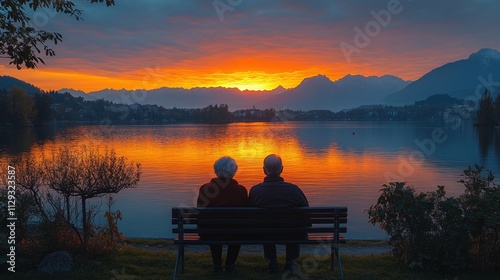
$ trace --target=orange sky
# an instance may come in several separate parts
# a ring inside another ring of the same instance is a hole
[[[18,70],[13,67],[0,65],[0,72],[4,75],[12,76],[30,83],[44,90],[58,90],[64,88],[73,88],[87,92],[100,90],[105,88],[122,89],[154,89],[162,87],[181,87],[185,88],[202,87],[234,87],[244,90],[272,90],[280,85],[286,88],[296,87],[303,79],[320,74],[327,75],[333,82],[349,74],[360,74],[366,76],[382,76],[386,74],[397,75],[406,80],[413,80],[417,79],[430,70],[438,66],[434,61],[427,61],[417,69],[410,67],[405,68],[401,66],[397,67],[390,62],[383,65],[366,68],[362,65],[353,65],[340,61],[330,63],[317,64],[308,66],[298,58],[291,63],[284,54],[281,58],[276,56],[272,62],[257,59],[240,66],[231,64],[243,59],[239,57],[228,58],[228,62],[217,67],[200,65],[199,67],[190,69],[182,68],[142,67],[139,62],[135,70],[124,72],[102,71],[95,69],[98,65],[83,67],[79,70],[51,66],[51,58],[49,58],[46,66],[41,65],[36,69],[26,69]],[[261,65],[269,65],[270,72],[263,70]],[[66,59],[62,58],[57,61],[63,65]],[[443,63],[461,59],[457,57]]]
[[[305,78],[322,74],[334,81],[348,74],[358,74],[369,76],[395,75],[406,80],[416,80],[429,71],[446,63],[466,58],[483,47],[500,49],[500,36],[492,36],[500,22],[493,6],[500,8],[498,1],[422,1],[401,2],[399,12],[390,14],[390,19],[383,27],[372,14],[387,14],[387,4],[364,0],[353,3],[341,3],[337,1],[244,1],[224,12],[222,19],[210,1],[138,1],[122,0],[108,8],[83,2],[77,4],[84,12],[84,22],[64,16],[37,10],[38,18],[46,18],[42,25],[36,27],[63,34],[64,42],[55,46],[56,56],[43,59],[48,63],[34,70],[18,70],[5,59],[0,59],[0,75],[9,75],[33,84],[44,90],[77,89],[87,92],[108,88],[121,89],[152,89],[162,87],[234,87],[253,90],[273,89],[280,85],[289,88],[295,87]],[[356,47],[356,51],[347,56],[342,44]],[[367,37],[366,26],[379,26]],[[369,41],[362,40],[357,30],[361,30]]]

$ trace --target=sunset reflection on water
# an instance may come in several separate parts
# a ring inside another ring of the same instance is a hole
[[[128,236],[153,237],[171,237],[169,222],[171,206],[194,205],[199,187],[214,177],[213,164],[216,159],[227,155],[233,157],[239,165],[235,178],[249,190],[254,185],[262,181],[264,175],[262,169],[264,157],[274,152],[283,158],[284,170],[282,177],[302,188],[312,206],[349,206],[349,227],[348,238],[384,238],[384,233],[369,224],[365,210],[377,201],[379,188],[390,179],[403,179],[421,191],[434,190],[438,184],[446,185],[448,194],[457,196],[462,190],[457,182],[464,166],[455,160],[446,159],[446,155],[436,153],[435,157],[425,158],[421,163],[408,165],[408,155],[415,150],[414,139],[424,137],[429,129],[425,127],[409,127],[405,125],[353,123],[292,123],[242,123],[222,125],[190,124],[155,126],[114,126],[111,134],[102,133],[99,126],[86,126],[72,127],[61,130],[52,137],[35,143],[30,149],[38,153],[51,151],[63,146],[75,148],[84,145],[96,145],[114,149],[118,155],[127,157],[131,161],[141,163],[143,174],[138,188],[125,190],[118,194],[114,207],[122,212],[124,220],[119,223],[120,230]],[[445,147],[457,145],[452,138]]]

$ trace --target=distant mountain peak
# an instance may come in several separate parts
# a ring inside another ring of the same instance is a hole
[[[11,90],[9,89],[15,86],[23,88],[29,95],[33,95],[42,92],[39,88],[33,85],[16,78],[10,76],[6,76],[0,75],[0,89]]]
[[[385,88],[390,87],[398,87],[398,85],[406,85],[410,83],[410,81],[406,81],[398,77],[392,75],[374,76],[364,76],[359,74],[355,75],[349,74],[339,79],[334,82],[337,86],[345,87],[352,86],[359,87],[364,85],[368,85]]]
[[[68,93],[74,97],[79,98],[77,97],[81,97],[86,98],[87,96],[86,92],[82,91],[83,90],[78,90],[71,88],[63,88],[58,90],[59,93]]]
[[[380,76],[376,76],[374,75],[370,76],[366,76],[358,74],[353,75],[351,74],[347,74],[347,75],[341,78],[334,82],[349,81],[354,81],[368,79],[378,79],[397,80],[402,80],[402,79],[396,76],[385,74],[387,75]]]
[[[286,91],[287,89],[285,88],[281,85],[280,85],[275,88],[269,91],[272,93],[275,94],[280,94]]]
[[[84,91],[72,88],[62,88],[58,90],[57,91],[61,93],[68,92],[79,92],[85,94],[87,93]]]
[[[469,59],[476,60],[474,59],[479,59],[483,61],[494,60],[500,60],[500,52],[496,50],[489,48],[484,48],[482,49],[481,49],[477,52],[470,55],[469,58]]]
[[[326,76],[322,74],[318,74],[318,75],[306,78],[301,82],[299,86],[301,85],[318,84],[332,84],[333,82]]]

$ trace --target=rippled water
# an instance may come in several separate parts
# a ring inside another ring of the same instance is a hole
[[[289,122],[284,123],[239,123],[223,125],[187,124],[152,126],[113,126],[105,131],[99,126],[62,127],[42,130],[24,129],[3,129],[0,138],[0,156],[17,154],[31,150],[52,150],[64,145],[72,147],[91,144],[109,147],[132,161],[141,163],[143,174],[138,188],[121,191],[116,197],[115,208],[121,210],[124,219],[119,222],[119,229],[126,235],[132,237],[171,237],[170,220],[170,208],[174,206],[194,205],[199,187],[214,176],[212,166],[215,160],[224,155],[234,157],[239,166],[235,179],[249,189],[263,179],[262,162],[265,156],[271,153],[279,154],[284,160],[284,179],[300,186],[308,198],[311,206],[349,206],[349,218],[347,238],[379,239],[385,236],[383,232],[369,224],[365,210],[377,201],[380,186],[390,180],[403,180],[416,187],[419,191],[433,190],[438,185],[445,185],[448,195],[459,195],[464,189],[458,182],[463,169],[474,163],[482,164],[496,173],[499,168],[499,130],[478,131],[469,123],[462,123],[457,127],[405,122]]]

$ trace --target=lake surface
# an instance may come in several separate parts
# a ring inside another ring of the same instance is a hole
[[[348,206],[349,218],[347,239],[385,239],[384,232],[368,223],[368,215],[364,211],[377,201],[382,184],[395,180],[405,181],[420,191],[434,190],[437,185],[445,185],[448,196],[457,196],[463,192],[463,186],[456,182],[461,178],[462,170],[476,163],[485,166],[497,175],[500,168],[500,131],[495,128],[478,130],[469,122],[445,126],[440,123],[388,122],[286,122],[281,123],[237,123],[221,125],[193,124],[118,126],[92,126],[54,127],[41,129],[0,129],[0,151],[3,179],[6,169],[5,157],[31,151],[49,151],[65,145],[72,147],[91,144],[111,147],[131,161],[141,163],[143,173],[138,188],[125,190],[115,196],[114,208],[121,211],[123,218],[117,226],[128,237],[172,237],[170,222],[170,209],[174,206],[194,206],[200,186],[214,177],[213,164],[218,157],[229,155],[237,161],[239,168],[235,178],[248,189],[263,180],[262,164],[264,157],[274,152],[282,157],[284,166],[283,178],[301,187],[312,206]]]

